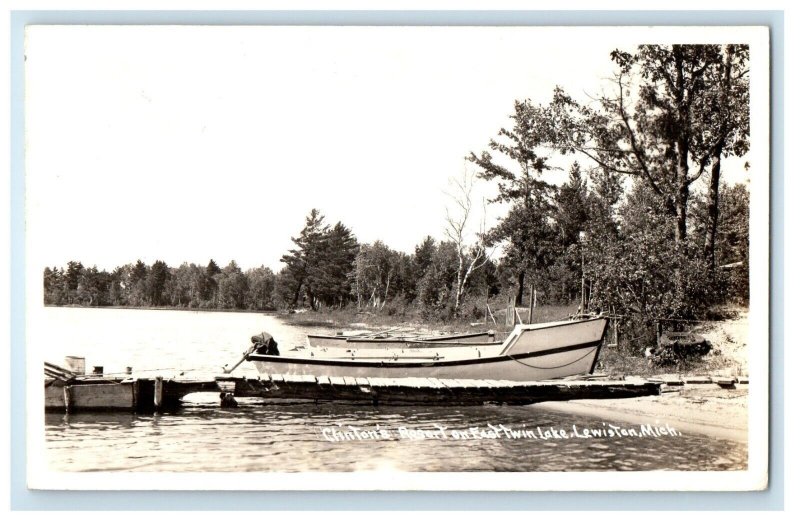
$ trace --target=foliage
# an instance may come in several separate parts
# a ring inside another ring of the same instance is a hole
[[[258,268],[249,269],[245,272],[247,289],[246,301],[248,309],[263,310],[267,310],[273,308],[273,303],[272,298],[275,287],[275,276],[272,270],[262,265]]]
[[[538,105],[525,101],[522,110],[530,121],[536,137],[530,139],[563,154],[579,155],[592,161],[597,167],[634,178],[646,183],[671,218],[674,243],[682,248],[687,232],[687,214],[691,185],[707,172],[720,143],[731,139],[731,151],[744,154],[749,125],[743,115],[747,100],[742,94],[746,89],[746,55],[740,59],[742,76],[735,87],[718,81],[718,71],[725,61],[720,45],[641,45],[634,54],[615,50],[611,55],[618,68],[612,94],[604,94],[593,104],[581,104],[560,88],[556,88],[550,105]],[[725,98],[726,116],[718,116],[720,105],[709,101]],[[734,105],[740,117],[732,117]]]
[[[661,336],[657,347],[653,349],[648,360],[652,365],[661,367],[668,366],[677,366],[681,369],[690,363],[696,362],[711,351],[711,344],[701,336],[690,333],[667,333]]]
[[[351,231],[339,221],[332,229],[325,222],[324,216],[316,209],[312,209],[299,236],[291,239],[297,247],[291,250],[281,258],[286,270],[280,282],[290,285],[280,291],[287,293],[290,287],[293,295],[291,306],[298,306],[302,297],[312,309],[317,309],[320,304],[329,305],[343,305],[350,293],[349,280],[358,247],[357,242]]]
[[[467,158],[480,167],[479,178],[496,182],[498,193],[492,202],[504,202],[513,205],[508,214],[498,225],[488,232],[486,239],[488,244],[506,243],[505,256],[512,259],[508,264],[515,267],[518,286],[516,302],[521,305],[526,275],[530,275],[535,285],[542,276],[542,271],[552,258],[553,230],[549,221],[553,209],[550,197],[555,187],[541,179],[542,173],[551,169],[544,157],[537,154],[536,149],[541,143],[539,134],[532,125],[535,121],[528,116],[526,103],[517,101],[515,105],[515,111],[511,118],[513,125],[512,129],[501,128],[498,133],[500,140],[490,140],[489,149],[502,155],[495,158],[490,151],[484,151],[479,155],[472,153]],[[515,163],[515,168],[508,167],[507,163]]]

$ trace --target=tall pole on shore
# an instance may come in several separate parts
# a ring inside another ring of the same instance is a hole
[[[579,235],[579,239],[581,254],[581,296],[580,311],[580,315],[583,315],[585,311],[585,280],[584,257],[584,250],[585,232],[580,230]]]
[[[535,299],[534,294],[535,296],[535,287],[533,283],[530,286],[529,304],[528,315],[528,319],[527,323],[530,324],[532,323],[533,315],[533,311]]]

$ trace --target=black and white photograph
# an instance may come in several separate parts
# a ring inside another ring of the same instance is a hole
[[[39,489],[488,490],[761,490],[767,487],[769,351],[769,31],[763,27],[586,27],[29,25],[25,31],[25,227],[28,486]]]

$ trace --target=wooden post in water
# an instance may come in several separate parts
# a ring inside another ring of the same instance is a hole
[[[139,400],[139,395],[141,384],[141,380],[137,378],[133,381],[133,385],[131,386],[132,392],[132,405],[134,410],[138,410],[140,405]]]
[[[154,380],[154,405],[156,409],[160,409],[163,404],[163,376],[156,376]]]
[[[66,384],[63,388],[63,393],[65,409],[66,412],[69,413],[71,408],[71,403],[72,399],[71,392],[71,386]]]

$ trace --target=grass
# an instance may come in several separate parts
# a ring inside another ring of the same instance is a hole
[[[482,322],[471,322],[466,319],[455,318],[447,321],[433,320],[411,315],[394,315],[365,311],[359,312],[354,309],[347,308],[338,310],[310,311],[289,314],[280,316],[284,321],[290,324],[301,327],[328,327],[335,331],[362,329],[379,331],[394,328],[418,330],[422,332],[441,331],[441,332],[472,331],[490,329],[494,326],[491,322],[487,325]]]
[[[599,357],[596,372],[606,374],[612,377],[633,376],[646,377],[667,374],[692,374],[711,375],[721,373],[741,374],[742,372],[735,362],[722,356],[711,354],[701,359],[691,361],[681,364],[658,366],[651,365],[646,357],[640,356],[633,356],[615,349],[603,348]]]
[[[672,372],[663,367],[654,367],[649,364],[646,358],[642,356],[634,356],[623,352],[619,349],[606,347],[601,350],[597,365],[595,371],[598,373],[607,374],[611,377],[638,376],[645,377]]]

